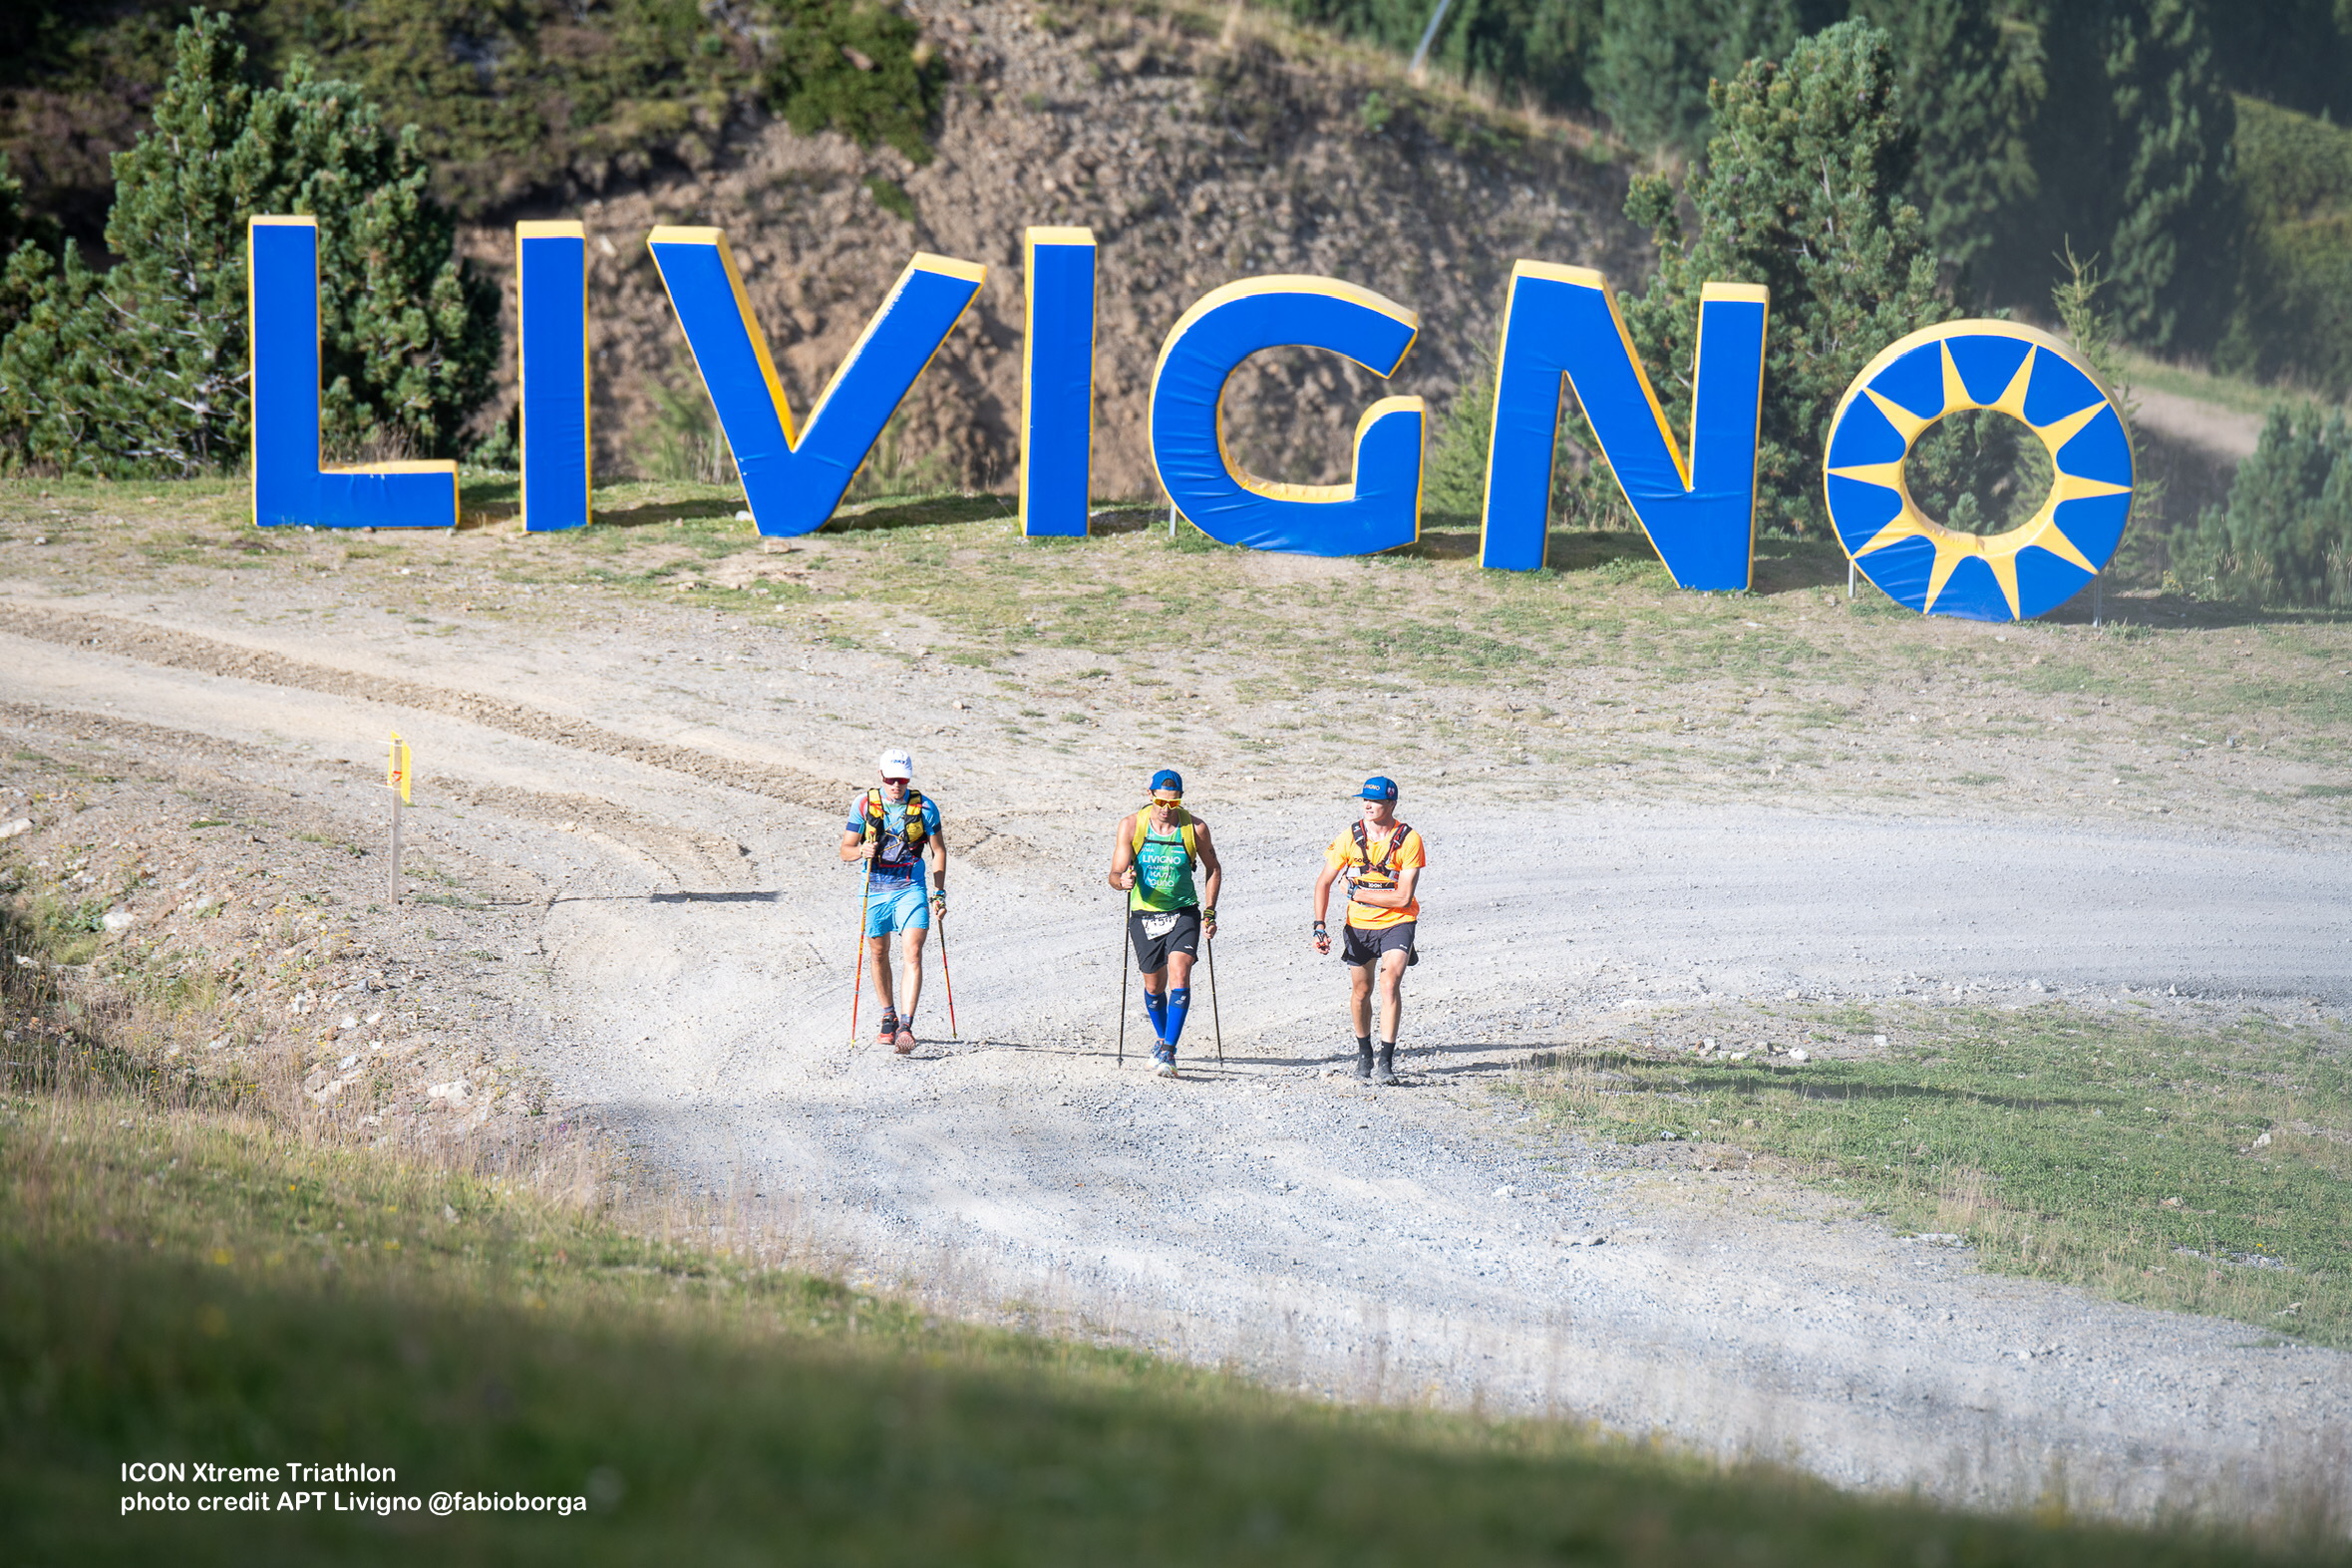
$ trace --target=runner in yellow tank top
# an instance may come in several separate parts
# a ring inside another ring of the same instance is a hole
[[[1343,957],[1351,973],[1349,1013],[1358,1053],[1357,1076],[1383,1084],[1395,1084],[1394,1054],[1402,1013],[1401,978],[1413,960],[1419,910],[1416,885],[1427,860],[1421,834],[1395,819],[1398,784],[1384,777],[1373,777],[1359,792],[1362,818],[1326,847],[1326,864],[1312,891],[1312,939],[1319,953],[1328,954],[1332,945],[1325,921],[1333,884],[1344,876],[1350,893],[1345,915]],[[1372,993],[1377,982],[1383,1015],[1377,1068],[1372,1047]]]
[[[1130,937],[1143,978],[1147,1011],[1155,1028],[1155,1058],[1160,1076],[1176,1077],[1176,1052],[1188,1012],[1190,975],[1202,937],[1213,937],[1221,869],[1206,823],[1182,810],[1182,778],[1165,768],[1152,777],[1150,805],[1121,819],[1116,835],[1109,885],[1129,893]],[[1194,887],[1194,865],[1203,873],[1204,895]]]

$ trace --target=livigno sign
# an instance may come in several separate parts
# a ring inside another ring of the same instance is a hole
[[[2043,614],[2077,593],[2113,556],[2131,512],[2134,462],[2119,411],[2084,363],[2061,341],[2010,322],[1966,321],[1929,328],[1889,345],[1855,380],[1839,406],[1824,453],[1826,498],[1839,538],[1861,571],[1898,602],[1923,613],[2009,621]],[[1752,581],[1758,436],[1770,300],[1762,287],[1715,283],[1703,289],[1688,453],[1668,426],[1600,273],[1524,260],[1514,266],[1504,311],[1480,555],[1485,567],[1521,571],[1541,566],[1562,382],[1573,389],[1627,500],[1678,585],[1697,590],[1745,589]],[[1170,329],[1153,376],[1148,431],[1155,469],[1177,509],[1209,536],[1232,546],[1333,556],[1372,553],[1415,542],[1420,528],[1427,410],[1417,396],[1380,399],[1358,421],[1350,483],[1300,486],[1250,475],[1229,458],[1217,421],[1223,385],[1249,355],[1282,345],[1325,349],[1391,378],[1419,334],[1416,313],[1368,289],[1329,278],[1271,276],[1239,280],[1206,293]],[[733,454],[758,532],[791,537],[828,520],[879,434],[983,283],[982,265],[924,253],[909,261],[806,418],[797,423],[722,230],[659,226],[647,240]],[[263,525],[454,526],[458,513],[455,464],[414,462],[328,470],[320,463],[317,239],[313,218],[257,216],[250,226],[255,521]],[[1020,509],[1027,534],[1085,534],[1088,516],[1095,319],[1095,242],[1089,229],[1036,227],[1026,233]],[[517,224],[522,519],[534,531],[577,527],[589,521],[590,465],[585,234],[574,221]],[[1963,409],[1997,409],[2027,424],[2048,449],[2057,477],[2042,507],[2024,525],[1990,536],[1952,530],[1917,509],[1901,471],[1912,442],[1940,416]]]

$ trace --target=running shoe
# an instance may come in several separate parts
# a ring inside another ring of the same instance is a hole
[[[910,1054],[915,1050],[917,1043],[915,1035],[909,1028],[901,1027],[895,1037],[894,1048],[897,1054],[904,1055]]]
[[[880,1022],[877,1043],[886,1046],[894,1045],[899,1033],[899,1022],[894,1013],[884,1013]]]
[[[1157,1070],[1158,1076],[1174,1079],[1177,1077],[1175,1048],[1162,1043],[1155,1048],[1154,1056],[1158,1066]]]

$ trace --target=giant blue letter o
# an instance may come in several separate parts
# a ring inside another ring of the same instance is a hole
[[[1826,500],[1841,542],[1861,573],[1897,602],[1918,612],[1981,620],[2020,620],[2042,615],[2073,596],[2112,559],[2130,515],[2134,477],[2132,450],[2117,407],[2073,350],[2049,335],[2014,323],[1976,320],[1947,323],[1912,333],[1885,349],[1857,376],[1839,406],[1825,451]],[[2035,515],[2019,526],[1991,536],[1961,532],[1923,514],[1908,495],[1903,463],[1918,436],[1944,415],[1968,409],[1998,410],[2024,422],[2047,448],[2056,472],[2051,491]]]

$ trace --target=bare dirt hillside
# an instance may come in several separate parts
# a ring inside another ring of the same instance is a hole
[[[798,410],[809,408],[910,254],[929,249],[988,265],[983,295],[926,373],[876,462],[968,487],[1004,487],[1015,470],[1022,321],[1021,235],[1030,223],[1091,225],[1100,248],[1095,491],[1139,498],[1155,491],[1142,432],[1152,368],[1167,330],[1199,293],[1237,277],[1288,272],[1340,277],[1380,291],[1421,312],[1423,334],[1391,391],[1446,399],[1492,341],[1509,268],[1519,256],[1600,266],[1629,279],[1641,269],[1647,244],[1619,215],[1626,173],[1592,152],[1581,128],[1541,130],[1460,100],[1407,89],[1382,59],[1236,15],[1219,33],[1104,13],[1074,23],[1027,4],[935,4],[922,9],[954,72],[932,163],[918,168],[889,148],[862,150],[835,133],[804,139],[780,124],[743,128],[706,166],[573,207],[517,211],[516,217],[580,217],[589,227],[598,461],[608,472],[649,463],[655,386],[703,399],[644,237],[659,222],[724,226]],[[1354,420],[1381,383],[1330,354],[1265,355],[1236,380],[1227,404],[1243,461],[1284,478],[1342,478]],[[503,226],[469,236],[475,254],[510,277],[511,230]]]

